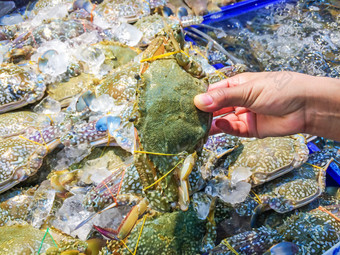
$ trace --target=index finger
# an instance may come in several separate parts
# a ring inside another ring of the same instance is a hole
[[[243,74],[238,74],[234,76],[220,81],[209,85],[209,87],[208,91],[209,91],[221,88],[227,88],[237,86],[245,83],[253,79],[256,75],[256,73],[241,73]]]

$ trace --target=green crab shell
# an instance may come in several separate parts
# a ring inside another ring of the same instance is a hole
[[[142,221],[141,221],[134,227],[129,236],[127,245],[132,250],[133,250],[138,239],[138,234],[142,233],[138,245],[138,254],[199,254],[205,232],[205,225],[206,221],[198,219],[195,212],[190,207],[190,210],[185,212],[179,211],[161,214],[159,213],[147,217],[142,232],[141,231]],[[124,250],[120,251],[120,254],[130,254],[124,247]]]
[[[138,107],[139,117],[135,124],[144,151],[171,154],[176,154],[184,151],[191,153],[203,146],[208,134],[211,125],[212,115],[201,111],[196,108],[193,101],[195,95],[206,92],[208,87],[206,80],[195,78],[179,66],[175,59],[163,59],[152,62],[147,70],[142,76],[142,84],[139,88]],[[157,168],[166,169],[169,167],[166,157],[148,155]]]
[[[102,41],[102,42],[95,44],[94,47],[98,48],[102,51],[105,56],[105,59],[104,64],[108,65],[109,66],[113,69],[118,68],[118,67],[126,64],[133,60],[138,54],[139,53],[135,50],[123,44],[117,42],[109,41]]]
[[[297,135],[296,136],[286,137],[269,137],[262,139],[251,140],[245,142],[243,147],[241,147],[237,150],[240,154],[237,159],[230,167],[230,171],[237,171],[237,168],[242,167],[250,168],[253,173],[250,179],[251,184],[254,186],[262,184],[283,175],[300,166],[307,161],[309,152],[307,145],[306,145],[304,137]],[[239,150],[242,150],[241,154]]]

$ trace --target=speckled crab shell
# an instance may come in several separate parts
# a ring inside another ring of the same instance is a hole
[[[167,154],[192,153],[196,150],[202,148],[209,132],[211,121],[211,114],[202,112],[196,108],[193,102],[194,96],[207,90],[207,81],[203,77],[205,73],[199,72],[199,68],[192,69],[192,67],[199,67],[198,64],[174,55],[167,58],[161,58],[143,65],[141,69],[140,79],[138,81],[137,93],[136,116],[135,126],[138,133],[137,150]],[[179,156],[170,156],[154,155],[135,153],[135,165],[144,187],[148,186],[167,172],[177,164],[180,160]],[[174,175],[168,175],[160,184],[153,187],[148,190],[148,195],[162,186],[161,191],[159,190],[152,194],[156,196],[167,197],[168,202],[177,202],[178,187]],[[159,36],[151,43],[144,53],[143,58],[151,57],[174,51],[175,46],[180,47],[178,42],[174,42],[170,40],[165,36]],[[163,199],[154,199],[159,201]]]
[[[42,164],[44,157],[58,145],[61,143],[59,139],[64,131],[64,127],[56,125],[56,126],[47,127],[40,131],[36,131],[31,134],[28,134],[24,136],[17,136],[1,139],[0,144],[0,193],[5,191],[35,174]]]
[[[205,221],[198,219],[194,211],[191,209],[186,212],[178,211],[170,213],[156,213],[152,215],[148,215],[146,219],[138,246],[138,250],[137,254],[199,254],[205,232]],[[143,221],[141,220],[134,228],[127,239],[127,245],[132,251],[136,245]],[[116,241],[112,241],[108,246],[112,251],[119,252],[119,254],[130,254],[126,248]]]
[[[255,208],[255,215],[269,209],[272,209],[280,213],[285,213],[305,205],[311,202],[320,196],[325,191],[325,179],[326,175],[325,170],[332,160],[332,158],[336,155],[337,151],[332,149],[332,150],[326,149],[315,153],[310,156],[306,164],[305,164],[285,175],[261,186],[255,188],[255,192],[260,198],[262,203]]]
[[[229,172],[237,171],[237,168],[243,167],[248,168],[253,172],[249,181],[254,186],[270,181],[289,172],[294,169],[302,165],[308,158],[309,151],[304,137],[299,135],[287,137],[270,137],[262,139],[256,139],[246,140],[239,148],[235,150],[235,153],[239,154],[235,162],[230,165]]]
[[[0,138],[4,138],[17,135],[27,131],[28,128],[34,128],[39,130],[45,127],[50,125],[50,119],[46,116],[37,114],[37,113],[29,111],[16,111],[14,112],[4,113],[0,115]]]
[[[39,100],[43,97],[46,87],[41,77],[32,69],[28,66],[19,66],[11,64],[8,64],[0,66],[0,113],[6,112],[11,110],[20,108],[24,106],[35,102]]]

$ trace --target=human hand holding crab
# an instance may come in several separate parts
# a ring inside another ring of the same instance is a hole
[[[263,72],[261,73],[243,73],[211,85],[208,92],[195,97],[195,104],[201,110],[214,113],[215,118],[210,133],[216,133],[225,132],[233,135],[249,137],[253,136],[257,137],[280,136],[298,133],[307,133],[337,140],[340,140],[340,132],[337,130],[340,125],[340,80],[323,77],[315,77],[303,74],[290,72]]]

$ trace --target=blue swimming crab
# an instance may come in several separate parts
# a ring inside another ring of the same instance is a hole
[[[140,220],[136,226],[131,232],[126,241],[127,247],[132,251],[135,249],[138,238],[137,254],[198,254],[202,245],[202,241],[205,233],[205,221],[198,219],[192,209],[185,212],[181,211],[177,211],[169,213],[161,213],[157,212],[147,216],[145,216],[145,222],[143,225],[144,218]],[[111,241],[105,250],[107,250],[113,253],[126,254],[130,254],[128,250],[123,246],[121,242]],[[140,240],[138,237],[141,232]]]
[[[34,69],[27,65],[23,66],[19,66],[11,64],[5,64],[0,67],[0,113],[6,112],[11,110],[20,108],[26,105],[31,104],[39,100],[43,97],[46,87],[44,82],[42,78]]]
[[[0,232],[1,236],[0,243],[0,253],[5,255],[9,251],[13,254],[35,254],[42,253],[47,255],[60,254],[80,254],[86,250],[88,246],[92,245],[57,231],[50,228],[48,230],[50,235],[45,231],[35,228],[28,224],[15,224],[15,225],[0,227]],[[47,235],[44,237],[45,233]],[[55,244],[58,243],[58,246]]]
[[[1,154],[0,159],[1,172],[0,179],[0,192],[4,192],[12,187],[28,178],[30,176],[36,173],[42,164],[43,160],[46,155],[60,144],[59,138],[66,132],[69,127],[68,125],[55,125],[53,126],[49,126],[41,130],[33,130],[33,132],[18,136],[9,137],[1,140],[0,153]]]
[[[145,1],[139,0],[131,0],[127,1],[121,0],[116,0],[112,1],[106,0],[95,8],[95,12],[105,17],[109,21],[117,21],[122,18],[126,20],[131,23],[137,21],[140,17],[150,15],[152,9],[165,5],[167,1],[161,0],[149,0]]]
[[[323,150],[312,154],[311,155],[306,163],[283,176],[255,188],[253,190],[256,196],[252,195],[244,202],[236,206],[236,210],[242,215],[252,215],[252,226],[256,226],[259,215],[268,210],[272,209],[279,213],[285,213],[308,204],[317,199],[325,191],[325,171],[334,158],[338,158],[338,150],[327,148]]]
[[[297,212],[287,218],[283,221],[279,227],[273,228],[263,226],[225,239],[216,247],[209,252],[209,254],[235,254],[235,251],[244,254],[264,254],[278,252],[277,254],[284,252],[289,252],[289,254],[322,254],[338,242],[340,238],[339,234],[340,226],[338,209],[338,205],[330,205],[305,212]]]
[[[255,191],[261,200],[261,204],[255,208],[255,213],[259,213],[271,208],[280,213],[284,213],[307,204],[319,197],[325,191],[325,171],[330,163],[332,162],[333,158],[338,157],[337,150],[331,149],[327,149],[315,153],[310,156],[306,164],[304,164],[298,168],[294,169],[293,171],[282,177],[265,184],[261,187],[256,188]]]
[[[51,121],[48,116],[38,114],[34,112],[28,111],[16,111],[14,112],[4,113],[0,115],[0,138],[4,138],[21,134],[27,131],[28,128],[42,129],[47,126],[49,126]]]
[[[143,57],[146,60],[150,57],[150,61],[145,61],[141,69],[139,84],[137,89],[138,93],[135,126],[138,134],[137,147],[138,152],[135,153],[135,164],[144,188],[148,188],[146,192],[151,202],[157,203],[156,207],[168,210],[171,202],[176,202],[179,194],[180,207],[184,210],[188,208],[189,199],[187,178],[192,170],[195,159],[195,151],[201,149],[210,128],[211,118],[210,114],[202,112],[195,107],[192,100],[194,96],[207,90],[207,81],[203,78],[205,74],[200,66],[181,51],[181,42],[177,42],[173,31],[169,30],[166,36],[157,37],[144,52]],[[183,168],[189,171],[185,173],[179,172],[178,177],[181,188],[177,188],[175,175],[169,175],[156,185],[148,187],[172,169],[182,164]],[[167,55],[171,53],[169,57],[161,58],[162,54]]]
[[[228,170],[231,174],[239,168],[248,168],[252,173],[248,181],[254,186],[270,181],[289,172],[294,169],[302,165],[308,158],[309,151],[306,144],[306,139],[301,134],[288,137],[270,137],[262,139],[249,139],[244,141],[242,146],[239,147],[235,152],[237,155],[237,159],[229,165],[229,169]]]

